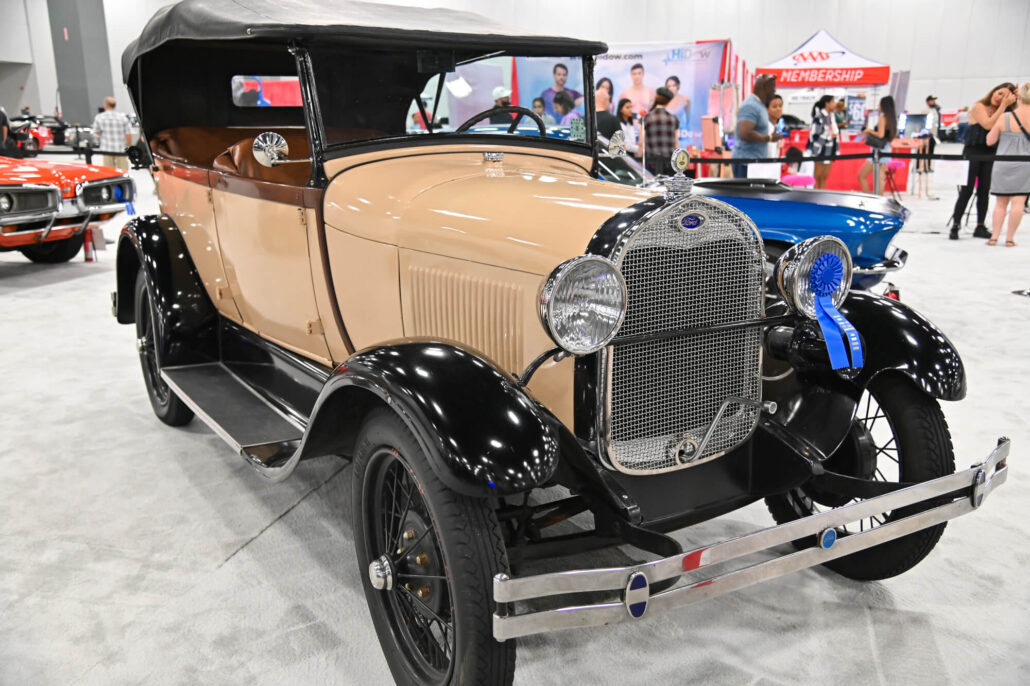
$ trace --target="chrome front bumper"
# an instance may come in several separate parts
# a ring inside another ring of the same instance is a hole
[[[853,274],[858,275],[884,274],[899,270],[904,267],[908,258],[908,252],[896,247],[892,247],[886,255],[884,260],[867,266],[853,266]]]
[[[621,600],[590,605],[508,614],[501,609],[493,615],[493,635],[498,641],[554,630],[619,623],[642,617],[648,610],[659,610],[695,603],[826,562],[929,527],[978,509],[992,490],[1006,481],[1010,441],[1003,437],[986,461],[960,472],[750,534],[663,559],[627,567],[566,571],[512,579],[501,573],[494,577],[493,592],[495,603],[506,604],[571,593],[594,592],[621,592]],[[702,578],[692,576],[688,582],[649,596],[651,584],[763,551],[808,536],[816,536],[817,546],[786,554],[742,568]],[[864,518],[952,494],[949,502],[873,529],[837,538],[835,528]]]

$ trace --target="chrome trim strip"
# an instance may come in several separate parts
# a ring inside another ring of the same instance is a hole
[[[14,216],[0,216],[0,225],[7,226],[16,226],[37,221],[49,219],[52,222],[56,216],[56,210],[52,209],[39,211],[28,215],[23,214]],[[33,231],[15,232],[3,235],[23,235],[43,230],[44,229],[31,230]]]
[[[883,261],[863,267],[853,266],[853,274],[860,274],[864,275],[877,274],[884,274],[899,270],[904,267],[907,262],[908,256],[907,251],[897,248],[893,248],[890,254],[886,256]]]
[[[1007,480],[1007,460],[1011,444],[1008,439],[1000,439],[999,444],[985,461],[966,470],[880,496],[664,559],[629,567],[558,572],[519,578],[497,575],[494,579],[494,600],[500,604],[570,593],[606,591],[617,592],[624,588],[630,575],[644,573],[650,584],[755,553],[875,514],[962,491],[968,491],[935,508],[864,532],[843,537],[828,549],[817,547],[781,556],[737,570],[675,587],[651,597],[649,607],[673,607],[703,600],[809,567],[894,539],[970,512],[977,508],[990,493]],[[495,612],[493,622],[495,639],[501,640],[550,630],[615,623],[629,619],[622,601],[505,616]]]
[[[59,188],[51,184],[20,184],[18,185],[0,185],[0,192],[11,195],[40,192],[46,192],[50,196],[50,203],[48,207],[29,211],[0,213],[0,224],[7,226],[16,225],[50,218],[58,212],[62,201]]]

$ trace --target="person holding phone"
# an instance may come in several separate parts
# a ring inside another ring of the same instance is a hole
[[[966,132],[963,151],[963,155],[972,154],[980,156],[995,154],[995,147],[987,144],[988,133],[1000,119],[1005,111],[1014,108],[1016,100],[1016,85],[1010,82],[1004,82],[995,87],[986,95],[974,104],[970,114],[970,124]],[[985,226],[992,178],[993,159],[970,159],[966,184],[959,189],[958,197],[952,213],[949,237],[950,241],[959,239],[960,221],[975,190],[977,219],[973,237],[978,238],[990,238],[991,234]]]

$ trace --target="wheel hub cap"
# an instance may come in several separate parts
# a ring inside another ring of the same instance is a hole
[[[370,563],[368,572],[372,586],[377,590],[392,590],[394,573],[392,564],[390,560],[387,556],[383,555]]]

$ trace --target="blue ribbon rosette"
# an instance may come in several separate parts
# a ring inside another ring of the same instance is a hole
[[[813,264],[810,274],[810,285],[814,294],[817,319],[825,341],[832,368],[836,370],[849,367],[861,368],[864,363],[860,336],[854,327],[834,306],[833,295],[841,283],[844,273],[843,263],[839,257],[833,254],[822,254]]]
[[[117,185],[114,188],[114,196],[117,202],[122,202],[123,200],[124,195],[121,187]],[[124,203],[126,211],[129,216],[134,216],[136,213],[132,202],[126,202]]]

